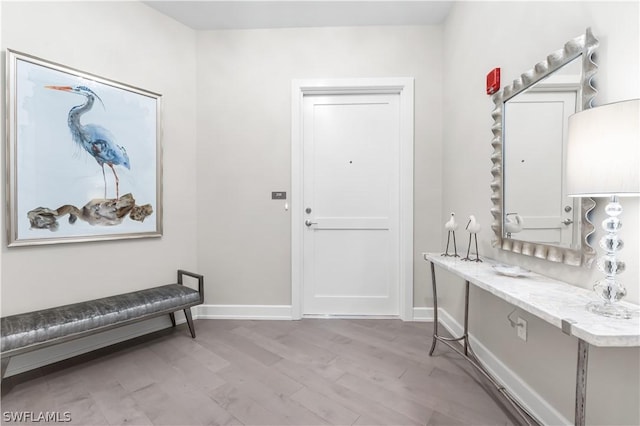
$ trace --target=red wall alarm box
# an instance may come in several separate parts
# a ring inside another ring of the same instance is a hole
[[[486,93],[489,95],[493,94],[500,89],[500,68],[496,68],[492,70],[487,74],[486,83]]]

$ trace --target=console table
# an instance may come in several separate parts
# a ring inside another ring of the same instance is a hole
[[[581,426],[585,424],[587,374],[589,345],[605,347],[640,347],[640,319],[637,314],[631,319],[615,319],[607,318],[588,312],[584,306],[596,296],[592,291],[578,287],[534,273],[518,278],[501,275],[494,270],[495,261],[485,258],[483,262],[465,261],[455,257],[447,257],[433,253],[424,253],[424,259],[430,262],[434,305],[434,332],[430,355],[432,355],[437,342],[442,342],[465,358],[485,376],[512,404],[529,424],[527,417],[534,418],[499,382],[488,373],[473,352],[469,344],[468,329],[469,285],[472,284],[538,317],[560,329],[566,334],[578,338],[578,349],[575,404],[575,424]],[[435,269],[436,265],[460,277],[465,280],[465,297],[464,330],[462,336],[450,338],[438,335],[438,303]],[[637,311],[639,306],[623,303]],[[462,349],[453,343],[462,342]]]

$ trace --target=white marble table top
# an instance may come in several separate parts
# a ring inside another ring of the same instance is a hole
[[[594,314],[586,310],[585,306],[588,302],[597,300],[597,296],[593,291],[582,288],[532,272],[523,277],[510,277],[497,273],[492,266],[500,263],[484,257],[482,263],[465,261],[452,257],[446,257],[433,253],[425,253],[424,258],[504,300],[544,320],[557,327],[562,329],[562,320],[572,323],[570,334],[595,346],[620,347],[640,347],[640,306],[623,302],[627,307],[636,312],[632,319],[613,319]]]

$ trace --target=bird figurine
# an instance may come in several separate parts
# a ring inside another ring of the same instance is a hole
[[[78,86],[44,86],[48,89],[57,90],[81,95],[87,98],[85,102],[70,109],[67,122],[74,142],[80,146],[92,156],[102,168],[104,187],[104,198],[107,199],[107,189],[106,178],[104,168],[105,164],[110,167],[115,177],[116,199],[119,199],[119,179],[114,166],[120,165],[130,170],[130,163],[128,155],[125,148],[116,144],[112,135],[108,130],[101,126],[93,124],[81,124],[80,119],[83,114],[91,110],[96,99],[102,103],[100,97],[92,90],[85,86],[80,85]]]
[[[457,253],[457,249],[455,236],[455,232],[458,228],[458,224],[455,219],[455,214],[453,211],[449,220],[445,224],[445,228],[448,232],[447,237],[447,243],[445,253],[442,253],[441,256],[445,256],[460,257]],[[454,254],[449,254],[448,251],[451,237],[453,237],[453,246]]]
[[[507,239],[512,237],[512,233],[517,233],[522,231],[523,227],[523,218],[517,213],[508,213],[505,217],[505,221],[504,226]]]
[[[464,261],[468,261],[483,262],[479,257],[477,239],[477,233],[480,232],[481,228],[480,224],[477,221],[474,215],[470,215],[466,228],[469,233],[469,241],[467,253],[466,257],[461,259]],[[476,258],[471,260],[470,256],[470,250],[472,237],[475,240]]]

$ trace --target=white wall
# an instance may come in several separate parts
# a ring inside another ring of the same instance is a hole
[[[214,286],[209,288],[206,304],[272,305],[289,305],[291,301],[291,216],[281,201],[271,201],[271,191],[291,191],[291,79],[298,78],[415,77],[415,253],[436,249],[440,234],[439,229],[430,225],[440,222],[440,200],[442,99],[441,27],[356,27],[350,28],[327,28],[215,31],[200,32],[198,38],[198,180],[200,184],[198,209],[199,235],[198,261],[200,270]],[[416,280],[425,278],[425,271],[417,259]],[[425,292],[417,292],[416,303],[424,304]]]
[[[138,2],[1,2],[1,45],[4,59],[5,48],[10,48],[91,73],[162,94],[164,165],[164,234],[162,238],[35,247],[7,248],[6,235],[2,232],[1,251],[1,276],[2,314],[6,315],[110,295],[175,281],[176,268],[196,269],[196,174],[195,170],[196,140],[195,32]],[[5,200],[4,173],[1,198]],[[0,150],[3,164],[5,150]],[[0,218],[4,220],[4,206]]]
[[[492,237],[490,207],[491,132],[493,103],[484,91],[486,74],[495,67],[501,67],[503,86],[510,84],[517,77],[590,26],[600,41],[597,104],[640,97],[639,32],[639,3],[586,2],[458,2],[444,25],[444,114],[443,161],[444,165],[442,215],[454,211],[461,216],[476,214],[484,228],[479,238],[481,255],[497,258],[590,289],[598,271],[559,265],[493,249],[490,244]],[[518,312],[529,322],[528,342],[518,340],[506,317],[514,307],[480,290],[471,289],[471,333],[568,420],[573,421],[577,341],[534,317]],[[640,374],[639,349],[591,349],[587,417],[588,424],[639,424],[640,420],[638,409]],[[626,246],[620,255],[627,261],[627,270],[621,277],[629,289],[628,301],[639,303],[639,216],[637,200],[624,199],[623,237]],[[463,304],[462,282],[442,273],[442,306],[461,323]],[[594,222],[598,229],[595,246],[601,234],[599,226],[603,201],[599,200]]]

